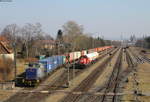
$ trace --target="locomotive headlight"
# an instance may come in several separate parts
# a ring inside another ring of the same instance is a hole
[[[41,80],[37,80],[37,83],[41,82],[39,81]]]
[[[26,82],[24,81],[26,80],[22,79],[22,83]]]

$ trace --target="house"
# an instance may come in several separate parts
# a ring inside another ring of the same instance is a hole
[[[55,42],[52,40],[42,40],[41,43],[42,43],[44,48],[49,49],[53,49],[55,46]]]
[[[10,48],[8,44],[8,42],[5,38],[0,36],[0,58],[3,59],[9,59],[14,60],[14,54],[12,50]]]
[[[36,42],[35,46],[37,46],[43,49],[47,49],[51,50],[52,49],[55,47],[55,41],[53,40],[40,40]]]

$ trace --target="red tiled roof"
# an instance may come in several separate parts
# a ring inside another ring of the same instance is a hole
[[[0,41],[7,42],[9,41],[3,36],[0,36]]]
[[[43,44],[41,45],[50,44],[55,44],[55,41],[51,40],[40,40],[36,42],[35,45],[41,44],[39,45]]]
[[[0,42],[0,54],[10,54],[12,51],[7,48],[5,44],[1,41]]]
[[[47,43],[52,44],[56,42],[52,40],[41,40],[40,42],[45,43]]]

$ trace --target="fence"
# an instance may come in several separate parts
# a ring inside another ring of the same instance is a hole
[[[15,87],[15,82],[0,82],[0,90],[8,90],[16,88]]]

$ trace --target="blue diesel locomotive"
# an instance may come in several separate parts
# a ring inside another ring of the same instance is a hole
[[[37,84],[46,76],[52,71],[58,67],[63,65],[64,63],[65,65],[65,56],[51,56],[53,57],[49,57],[45,59],[40,60],[36,63],[29,64],[29,66],[30,67],[26,68],[25,73],[25,78],[23,79],[23,83],[26,85],[35,85]]]

